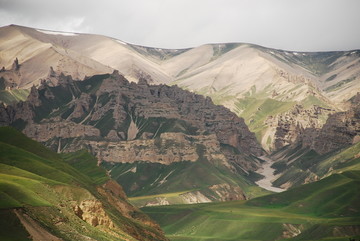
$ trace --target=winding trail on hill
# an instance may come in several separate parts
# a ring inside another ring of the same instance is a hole
[[[264,176],[264,178],[256,182],[257,185],[267,190],[275,192],[282,192],[286,190],[281,188],[275,187],[272,185],[272,181],[276,179],[276,175],[274,175],[274,173],[275,169],[270,166],[273,164],[273,161],[269,158],[266,156],[265,156],[258,157],[264,161],[261,168],[256,172]]]

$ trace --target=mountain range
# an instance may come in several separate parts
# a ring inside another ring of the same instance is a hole
[[[305,128],[314,126],[320,128],[331,111],[347,110],[349,99],[359,91],[360,51],[317,52],[313,53],[277,50],[249,44],[232,43],[224,44],[208,44],[194,48],[169,50],[132,45],[113,38],[95,35],[58,32],[11,25],[0,29],[1,56],[0,67],[4,67],[1,75],[4,88],[8,87],[13,90],[5,94],[14,96],[10,99],[24,99],[24,94],[16,88],[29,90],[32,85],[39,86],[42,79],[46,79],[55,85],[57,80],[50,77],[55,73],[69,75],[78,80],[96,74],[111,73],[115,70],[119,70],[121,74],[130,81],[136,81],[141,77],[145,77],[149,83],[160,84],[177,85],[188,90],[211,97],[215,104],[223,105],[244,118],[251,131],[255,132],[259,141],[266,150],[276,150],[286,145],[294,143],[298,135],[297,131],[280,128],[285,125],[294,125],[286,119],[287,113],[296,110],[299,103],[305,112],[313,112],[314,105],[326,108],[315,118],[311,118],[313,113],[298,122],[300,131]]]
[[[45,185],[61,182],[60,186],[82,185],[93,196],[88,196],[92,203],[106,208],[101,212],[111,227],[111,237],[103,234],[110,227],[82,230],[76,227],[70,232],[98,239],[111,240],[122,235],[123,239],[166,240],[156,224],[127,202],[126,193],[131,203],[143,209],[159,222],[171,239],[212,240],[264,240],[264,236],[255,234],[268,225],[274,229],[267,233],[269,240],[288,239],[309,240],[310,236],[325,240],[331,237],[345,237],[348,229],[350,238],[359,236],[359,206],[355,204],[359,197],[358,185],[360,125],[360,51],[312,52],[298,52],[272,49],[250,44],[236,43],[210,44],[188,49],[161,49],[135,45],[105,36],[52,31],[11,25],[0,29],[0,126],[11,126],[54,151],[49,158],[35,152],[36,165],[48,158],[58,169],[58,162],[68,162],[72,175],[86,176],[71,182],[49,178],[46,173],[28,169],[22,156],[13,156],[18,162],[12,163],[7,157],[8,144],[27,151],[33,151],[15,141],[26,138],[11,129],[3,129],[4,136],[15,135],[14,142],[4,143],[4,158],[0,160],[7,170],[18,168],[21,172],[12,174],[16,180],[23,177],[23,170],[33,173],[35,181]],[[46,219],[27,206],[56,207],[68,192],[59,190],[61,195],[58,199],[36,192],[36,186],[17,195],[14,187],[21,187],[22,182],[14,181],[10,185],[4,176],[2,192],[6,198],[4,215],[16,220],[18,226],[25,219],[42,224],[51,235],[67,239],[75,239],[62,234],[64,229],[56,227],[55,222]],[[112,218],[116,211],[110,207],[115,204],[104,200],[103,192],[119,192],[105,188],[108,181],[126,192],[110,198],[121,199],[122,214],[129,223],[128,229],[119,228],[123,222]],[[81,198],[63,209],[71,213],[64,219],[75,220],[74,215],[88,223],[94,219],[83,214],[88,199]],[[242,227],[246,230],[235,235],[232,221],[242,218],[258,224],[251,228],[244,223]],[[209,232],[209,226],[231,224],[217,235]],[[163,207],[164,205],[204,203],[215,201],[226,202],[217,204]],[[92,165],[88,173],[84,168],[90,161]],[[132,222],[145,222],[139,226],[133,226]],[[77,168],[82,174],[76,174],[71,168]],[[284,193],[268,195],[276,190]],[[320,208],[318,203],[326,203],[326,207]],[[31,142],[34,147],[49,151]],[[258,213],[264,213],[261,219],[257,219]],[[341,198],[333,199],[338,191]]]

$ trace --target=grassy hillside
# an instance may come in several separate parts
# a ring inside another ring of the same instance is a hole
[[[9,222],[1,222],[2,226],[0,233],[0,240],[27,240],[23,237],[40,235],[44,240],[49,240],[53,236],[59,237],[65,240],[164,240],[160,230],[143,214],[134,207],[127,203],[121,188],[111,181],[103,168],[97,166],[97,160],[86,152],[68,153],[61,156],[49,150],[40,144],[31,140],[14,129],[7,127],[0,127],[0,220],[9,220]],[[29,225],[35,227],[35,231],[29,229]]]
[[[258,140],[259,140],[260,142],[267,127],[265,123],[266,118],[270,116],[274,116],[289,110],[289,109],[295,105],[295,102],[289,102],[279,101],[272,99],[268,98],[264,99],[260,99],[252,97],[245,97],[247,98],[237,100],[236,107],[240,116],[244,118],[251,131],[255,133]]]
[[[256,198],[246,202],[240,201],[207,204],[166,206],[160,207],[147,207],[142,209],[160,223],[168,236],[171,240],[287,240],[347,240],[347,237],[360,238],[360,170],[333,175],[320,181],[277,194]]]
[[[201,195],[195,195],[194,200],[205,196],[210,201],[222,200],[223,199],[230,200],[232,194],[244,194],[247,199],[263,195],[270,193],[256,185],[250,180],[258,178],[255,173],[246,173],[242,170],[232,170],[216,159],[210,160],[201,153],[201,145],[197,151],[199,155],[199,159],[194,162],[188,161],[176,162],[166,165],[155,163],[140,162],[130,163],[101,163],[106,168],[113,179],[122,184],[125,191],[131,199],[132,202],[138,206],[143,206],[160,198],[165,200],[172,204],[176,204],[187,203],[182,196],[187,193],[201,193]],[[250,162],[255,161],[248,157]]]

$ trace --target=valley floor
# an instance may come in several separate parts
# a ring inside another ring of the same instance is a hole
[[[284,189],[272,186],[272,180],[273,182],[276,178],[276,174],[275,176],[274,173],[275,169],[271,167],[273,163],[273,161],[269,158],[265,156],[260,156],[262,157],[258,157],[264,161],[262,167],[256,172],[264,176],[264,178],[256,182],[257,185],[267,190],[275,192],[281,192],[286,190]]]

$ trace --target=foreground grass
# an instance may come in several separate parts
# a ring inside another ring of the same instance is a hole
[[[60,155],[46,148],[10,127],[0,127],[0,134],[0,240],[29,240],[31,231],[25,230],[16,215],[15,210],[28,220],[32,220],[31,224],[39,224],[46,232],[39,230],[44,233],[48,232],[65,240],[163,240],[163,236],[159,235],[159,231],[146,223],[148,219],[145,215],[127,203],[126,198],[121,196],[121,189],[114,186],[107,188],[102,186],[110,179],[104,169],[97,166],[97,160],[87,152],[82,151]],[[92,208],[88,213],[95,216],[104,212],[114,225],[92,224],[85,220],[75,212],[74,208],[82,205],[84,203]]]

